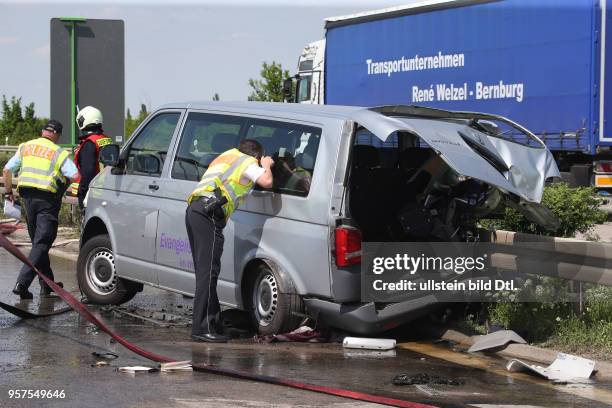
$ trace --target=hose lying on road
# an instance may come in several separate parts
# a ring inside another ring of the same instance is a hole
[[[316,385],[275,377],[260,375],[238,370],[228,369],[203,363],[193,363],[193,369],[197,371],[284,386],[363,401],[405,408],[436,408],[430,405],[407,401],[333,387]],[[84,318],[95,325],[129,350],[152,361],[161,362],[171,362],[177,360],[148,351],[133,344],[110,329],[87,309],[81,302],[38,270],[17,247],[12,244],[7,238],[0,234],[0,246],[6,250],[35,271],[55,292],[59,296]]]

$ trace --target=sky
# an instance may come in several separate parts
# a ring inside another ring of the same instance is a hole
[[[245,100],[250,93],[248,78],[257,78],[263,61],[278,61],[293,74],[296,70],[297,60],[302,48],[310,42],[322,39],[324,35],[324,18],[408,3],[415,1],[359,0],[253,0],[197,1],[127,0],[111,2],[77,1],[70,3],[51,1],[12,1],[0,0],[0,95],[21,97],[24,103],[35,102],[37,116],[49,116],[50,63],[49,22],[52,17],[75,16],[88,18],[121,19],[125,20],[125,37],[126,107],[136,112],[142,102],[151,108],[170,102],[192,100],[209,100],[217,92],[223,100]]]

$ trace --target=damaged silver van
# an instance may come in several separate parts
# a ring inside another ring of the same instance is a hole
[[[192,258],[184,223],[186,199],[211,162],[220,153],[236,146],[243,137],[258,140],[275,160],[273,189],[253,191],[225,228],[225,243],[218,289],[221,304],[248,310],[261,334],[293,330],[306,315],[353,332],[365,334],[383,331],[416,317],[432,306],[430,300],[422,299],[384,305],[360,302],[360,259],[362,241],[473,241],[476,221],[497,211],[503,204],[514,206],[539,224],[554,226],[556,219],[539,204],[546,180],[560,176],[552,156],[543,143],[527,129],[505,118],[488,114],[452,112],[419,107],[391,106],[371,108],[290,104],[205,102],[168,104],[151,114],[114,158],[106,158],[108,166],[91,184],[86,203],[77,272],[80,288],[94,304],[119,304],[132,298],[145,284],[192,296],[195,285]]]

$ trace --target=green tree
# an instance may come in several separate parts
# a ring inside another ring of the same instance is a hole
[[[283,80],[289,77],[289,70],[283,70],[281,64],[273,61],[270,65],[264,61],[260,73],[262,79],[249,79],[249,86],[253,88],[251,94],[248,98],[249,101],[257,101],[280,102],[284,101],[283,88]]]
[[[139,113],[137,117],[132,117],[129,107],[126,114],[125,125],[125,129],[126,141],[141,123],[146,119],[149,114],[148,110],[145,104],[141,104]]]
[[[15,145],[39,136],[42,128],[47,119],[43,118],[37,118],[35,114],[35,106],[33,102],[22,108],[22,99],[14,96],[8,99],[3,94],[1,103],[2,111],[0,118],[0,143],[4,144]]]

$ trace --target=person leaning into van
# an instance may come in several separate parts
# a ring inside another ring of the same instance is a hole
[[[56,237],[58,226],[58,217],[61,205],[61,200],[69,182],[74,180],[78,174],[78,170],[69,156],[68,152],[57,145],[63,127],[60,122],[50,119],[43,128],[41,136],[20,145],[16,153],[5,165],[3,173],[6,186],[11,186],[13,173],[19,170],[18,184],[17,188],[20,196],[24,199],[28,232],[32,242],[32,248],[27,258],[44,274],[54,281],[48,252]],[[36,274],[30,267],[24,265],[18,277],[13,293],[19,295],[21,299],[32,299],[33,295],[28,289]],[[41,296],[49,296],[53,290],[39,278]],[[14,202],[14,198],[10,187],[5,187],[7,198]],[[59,286],[63,286],[60,282],[56,282]]]
[[[263,148],[256,140],[245,139],[240,142],[239,147],[226,151],[213,160],[196,188],[187,199],[188,205],[186,212],[186,226],[193,257],[196,280],[196,287],[193,311],[192,338],[197,341],[216,342],[224,342],[229,339],[224,335],[219,321],[220,307],[216,289],[224,240],[223,229],[227,221],[242,200],[246,197],[256,184],[264,188],[271,188],[273,184],[272,168],[274,161],[269,157],[263,157]]]

